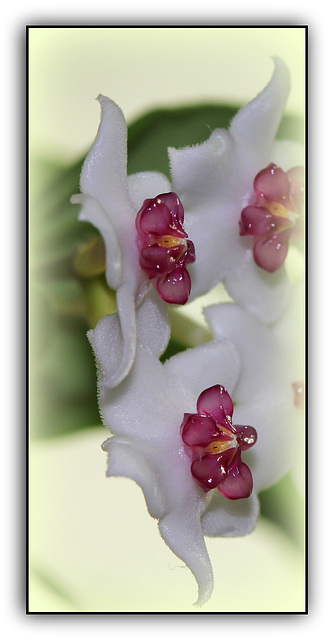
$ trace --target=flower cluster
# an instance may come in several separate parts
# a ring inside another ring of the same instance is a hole
[[[117,295],[117,313],[103,317],[88,335],[98,363],[99,404],[103,421],[113,434],[102,446],[108,454],[107,476],[129,476],[142,487],[149,513],[157,519],[162,537],[176,555],[186,563],[198,581],[200,605],[210,597],[214,577],[203,536],[245,536],[255,528],[259,510],[257,492],[277,481],[291,466],[294,443],[298,441],[297,417],[302,416],[303,362],[293,351],[300,335],[299,322],[303,315],[299,300],[303,285],[292,286],[285,266],[290,238],[302,227],[303,189],[302,149],[297,143],[274,140],[289,92],[289,74],[282,60],[275,59],[275,71],[266,89],[235,115],[228,131],[217,128],[205,142],[190,148],[168,149],[172,182],[157,172],[146,172],[127,177],[126,124],[122,112],[112,101],[100,95],[102,115],[97,137],[83,165],[80,184],[82,193],[72,197],[72,202],[83,205],[79,217],[95,225],[103,237],[106,250],[106,279]],[[209,306],[203,311],[214,339],[183,351],[161,363],[160,358],[170,339],[168,304],[183,305],[208,292],[222,282],[232,301]]]

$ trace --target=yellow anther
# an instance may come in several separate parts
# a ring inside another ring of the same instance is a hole
[[[167,247],[175,247],[181,245],[186,245],[186,241],[185,238],[180,238],[175,236],[169,235],[164,235],[159,237],[157,241],[160,246]]]
[[[232,440],[228,440],[230,441],[214,441],[212,442],[206,447],[205,452],[210,453],[218,453],[223,452],[231,448],[236,447],[236,441]]]
[[[279,217],[286,218],[291,224],[293,226],[295,225],[299,217],[299,214],[288,209],[281,204],[277,202],[265,202],[264,205],[269,211],[272,214]]]

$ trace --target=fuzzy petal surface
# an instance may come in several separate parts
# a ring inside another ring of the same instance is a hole
[[[219,536],[226,537],[231,537],[247,535],[253,531],[256,525],[259,512],[259,502],[255,491],[253,491],[250,497],[246,499],[231,501],[227,499],[218,492],[214,492],[210,502],[204,512],[201,519],[203,531],[205,535],[213,537]]]
[[[296,426],[302,415],[294,403],[293,378],[302,379],[303,372],[296,366],[290,364],[291,358],[290,344],[296,342],[295,326],[291,329],[289,318],[292,313],[296,317],[304,312],[301,307],[294,310],[295,304],[291,304],[288,311],[281,320],[272,327],[266,326],[238,305],[229,303],[212,306],[205,309],[205,315],[216,338],[225,337],[233,342],[239,352],[241,364],[240,376],[232,397],[235,403],[234,421],[238,424],[253,424],[258,434],[258,440],[254,448],[245,453],[245,460],[251,469],[254,480],[254,488],[257,492],[279,480],[292,466],[297,434]]]
[[[216,129],[207,141],[193,147],[180,149],[168,148],[174,190],[178,193],[185,209],[185,228],[196,248],[196,262],[190,269],[192,283],[191,300],[205,293],[222,281],[233,298],[264,322],[272,323],[283,313],[289,301],[289,284],[284,266],[272,275],[266,272],[255,264],[251,239],[239,236],[239,222],[242,209],[247,206],[253,193],[254,178],[273,158],[273,152],[278,143],[274,140],[289,93],[289,76],[286,65],[276,57],[274,73],[267,87],[253,100],[239,111],[232,121],[229,131]],[[287,152],[287,146],[282,144],[277,158],[278,162],[282,151]],[[280,164],[286,170],[287,164],[285,155]]]
[[[107,476],[120,475],[130,477],[142,487],[150,514],[159,520],[159,528],[163,538],[177,556],[182,559],[191,570],[197,580],[199,591],[197,602],[199,606],[208,599],[213,587],[213,574],[202,531],[201,517],[209,503],[210,499],[194,481],[191,471],[191,459],[180,436],[180,427],[184,414],[195,411],[197,398],[203,389],[220,380],[230,389],[235,385],[239,376],[239,360],[235,348],[226,340],[217,340],[176,355],[163,364],[159,361],[160,345],[158,321],[162,325],[162,314],[154,299],[148,294],[138,307],[137,314],[138,339],[135,359],[130,374],[115,388],[108,387],[107,383],[113,367],[121,353],[121,334],[116,314],[101,319],[95,330],[89,333],[89,338],[99,364],[99,402],[103,421],[114,435],[105,442],[103,447],[108,453]],[[245,511],[236,529],[237,536],[251,528],[246,522]],[[222,512],[217,501],[215,507],[221,521]]]
[[[170,188],[168,180],[159,172],[143,172],[127,177],[127,127],[123,113],[114,102],[103,96],[98,97],[101,107],[101,119],[96,138],[83,164],[80,181],[81,194],[72,197],[71,202],[82,205],[80,219],[88,221],[98,229],[103,237],[106,249],[106,276],[109,286],[116,291],[118,314],[114,328],[115,336],[121,335],[121,355],[112,358],[112,363],[116,362],[107,381],[109,388],[118,385],[129,372],[135,357],[136,345],[136,308],[151,286],[140,267],[136,237],[135,217],[143,201],[149,197],[154,197],[159,193]]]

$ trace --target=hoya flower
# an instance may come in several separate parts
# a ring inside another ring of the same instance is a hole
[[[206,141],[199,145],[180,149],[169,148],[169,154],[172,178],[172,187],[181,199],[185,212],[185,228],[196,248],[196,261],[190,270],[192,282],[191,299],[206,293],[222,280],[232,298],[264,322],[271,323],[279,317],[288,303],[290,294],[288,279],[283,261],[289,237],[289,229],[296,224],[299,205],[295,194],[297,187],[294,174],[303,163],[301,146],[291,141],[274,141],[290,89],[289,73],[284,63],[276,57],[274,73],[268,85],[257,97],[241,109],[232,120],[229,130],[216,129]],[[270,193],[266,191],[270,162],[279,168]],[[255,235],[256,241],[242,233]],[[275,211],[277,204],[282,204],[283,208]],[[263,209],[260,210],[264,194]],[[279,253],[282,259],[276,258]]]
[[[159,297],[152,296],[155,305],[165,308],[165,301],[182,304],[186,302],[190,289],[190,280],[185,264],[194,261],[194,248],[183,228],[183,208],[178,198],[171,191],[169,180],[158,172],[143,172],[127,177],[127,126],[122,112],[114,102],[103,96],[98,96],[102,111],[100,124],[96,138],[83,164],[80,180],[81,194],[72,197],[70,202],[82,205],[79,218],[93,224],[102,234],[106,249],[106,276],[109,287],[116,291],[117,306],[120,325],[119,330],[122,337],[122,354],[115,367],[108,369],[108,386],[116,386],[127,374],[134,360],[136,345],[136,308],[150,288],[150,278],[158,291]],[[167,325],[166,314],[161,315]],[[138,212],[137,229],[135,223]],[[163,347],[168,343],[166,338]]]
[[[255,444],[257,437],[256,430],[250,426],[232,425],[233,404],[230,396],[223,386],[215,385],[201,392],[197,402],[197,414],[185,414],[181,427],[181,433],[184,443],[189,447],[193,460],[191,467],[191,471],[195,480],[206,493],[216,487],[221,494],[230,499],[248,498],[251,493],[253,486],[253,479],[248,466],[241,459],[241,452],[249,448]]]
[[[257,492],[280,477],[286,468],[284,450],[287,446],[286,435],[281,424],[276,434],[269,431],[277,388],[272,386],[269,415],[267,411],[268,400],[260,386],[256,391],[254,386],[262,381],[247,367],[245,349],[243,353],[227,339],[217,339],[173,356],[163,364],[159,361],[160,349],[160,311],[149,295],[143,300],[137,310],[138,339],[135,362],[128,376],[114,389],[107,384],[109,364],[120,357],[120,341],[113,340],[109,349],[109,335],[119,336],[119,320],[116,314],[102,318],[89,336],[99,367],[99,404],[103,421],[113,434],[102,446],[108,454],[107,476],[129,476],[142,487],[150,515],[158,520],[160,533],[173,552],[186,563],[196,578],[199,589],[198,604],[203,604],[210,596],[213,586],[213,573],[203,536],[244,536],[254,530],[259,510]],[[248,325],[244,333],[247,344],[254,344],[255,328]],[[268,355],[275,353],[271,343]],[[261,419],[261,413],[268,418],[266,423]],[[262,412],[259,406],[258,395],[262,406]]]
[[[304,174],[303,167],[294,167],[285,173],[281,168],[271,162],[266,168],[259,172],[254,181],[255,196],[251,204],[242,210],[240,222],[240,235],[250,235],[255,237],[253,255],[257,265],[269,272],[273,272],[280,268],[284,262],[287,254],[289,238],[298,228],[298,222],[301,217],[301,211],[303,204],[303,184]]]
[[[304,325],[303,284],[300,280],[292,289],[290,304],[281,318],[271,326],[267,326],[238,305],[233,303],[224,303],[207,307],[204,312],[214,337],[218,339],[225,338],[232,342],[237,349],[240,356],[240,373],[234,393],[236,420],[254,425],[258,434],[258,443],[247,453],[246,462],[253,471],[254,487],[256,491],[273,484],[291,469],[295,474],[301,461],[304,436]],[[262,470],[260,465],[255,466],[254,462],[255,456],[263,456],[267,466]],[[268,469],[268,459],[271,465]]]
[[[195,253],[193,244],[188,237],[183,227],[184,217],[183,207],[177,195],[171,192],[164,194],[160,194],[157,198],[145,200],[137,215],[136,224],[138,235],[138,245],[140,249],[139,263],[143,270],[152,282],[156,290],[164,301],[175,304],[186,304],[191,288],[191,281],[186,265],[195,261]]]

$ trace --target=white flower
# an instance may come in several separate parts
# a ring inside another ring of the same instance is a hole
[[[170,190],[169,182],[162,174],[155,172],[143,172],[127,177],[127,126],[122,112],[114,102],[100,95],[98,99],[102,108],[102,117],[96,138],[83,164],[80,181],[81,194],[72,196],[71,203],[83,205],[78,218],[92,223],[102,234],[106,248],[106,276],[109,286],[116,291],[119,325],[122,343],[120,353],[116,363],[109,366],[107,384],[112,387],[118,385],[129,371],[135,356],[136,334],[136,325],[135,321],[136,307],[146,294],[150,285],[148,280],[139,266],[139,258],[136,237],[135,218],[144,200]],[[169,337],[168,322],[165,311],[166,305],[160,298],[153,296],[153,303],[164,312],[159,316],[165,324],[162,336],[162,351],[166,346]],[[110,344],[115,336],[109,336]]]
[[[234,337],[240,334],[240,339],[233,345],[228,339],[218,339],[178,354],[164,363],[160,364],[159,311],[151,298],[146,297],[137,308],[138,339],[135,361],[129,374],[116,389],[110,388],[106,381],[109,377],[108,370],[120,355],[120,340],[114,340],[109,350],[109,335],[118,336],[119,320],[116,314],[102,318],[89,338],[99,364],[99,404],[104,423],[114,435],[104,442],[103,449],[108,452],[107,476],[128,476],[142,487],[150,515],[159,520],[160,533],[173,552],[184,561],[194,574],[199,586],[199,606],[209,598],[213,587],[213,573],[203,536],[241,536],[250,533],[256,524],[259,508],[256,492],[272,483],[284,472],[287,462],[279,459],[277,453],[287,447],[283,429],[273,432],[272,414],[277,398],[278,381],[274,377],[266,396],[261,388],[261,377],[266,371],[262,358],[255,360],[257,368],[251,367],[256,353],[247,354],[247,345],[256,345],[256,318],[242,328],[239,322]],[[228,500],[215,489],[206,494],[194,480],[191,471],[191,457],[179,434],[185,413],[195,413],[197,398],[205,389],[218,384],[225,386],[235,402],[234,422],[257,427],[258,443],[248,452],[244,451],[243,459],[251,466],[254,490],[248,499]],[[268,366],[273,366],[269,358],[276,356],[277,346],[273,336],[269,336],[267,327],[262,324],[261,349],[265,347]],[[213,328],[213,312],[217,314],[217,307],[207,316]],[[238,306],[230,305],[235,312]]]
[[[196,248],[196,261],[190,270],[192,282],[191,300],[205,293],[222,281],[232,298],[244,306],[264,322],[271,323],[279,317],[288,303],[290,294],[288,281],[284,266],[272,274],[254,264],[252,238],[239,235],[239,223],[242,210],[253,202],[254,192],[254,177],[271,162],[281,166],[284,171],[302,164],[302,151],[300,145],[287,141],[274,141],[286,102],[290,86],[289,73],[284,63],[276,57],[274,73],[268,85],[256,98],[241,109],[232,120],[229,131],[216,129],[208,140],[198,145],[177,150],[170,147],[169,152],[173,189],[182,201],[185,212],[185,227]],[[283,220],[292,220],[293,214],[286,208],[282,209]],[[267,206],[274,211],[276,203],[267,202]]]
[[[240,359],[240,373],[233,395],[235,402],[236,420],[240,422],[244,420],[255,427],[259,436],[256,446],[247,452],[246,460],[253,474],[255,488],[257,492],[275,483],[288,471],[301,472],[303,463],[304,421],[304,320],[303,283],[300,279],[291,290],[291,301],[286,311],[280,319],[271,326],[267,326],[236,303],[224,303],[207,307],[204,312],[214,337],[218,339],[224,338],[232,342],[238,351]],[[296,477],[298,487],[302,492],[304,480]]]

